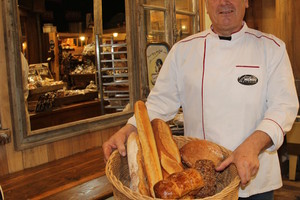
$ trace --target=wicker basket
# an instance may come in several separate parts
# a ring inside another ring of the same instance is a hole
[[[114,199],[122,199],[145,200],[149,200],[153,198],[134,192],[129,188],[130,182],[129,170],[128,168],[127,157],[121,157],[118,151],[114,151],[110,157],[106,165],[106,175],[109,181],[112,183],[113,187]],[[227,169],[222,172],[220,176],[218,176],[217,187],[217,193],[213,196],[203,198],[203,200],[233,200],[238,199],[238,193],[240,180],[238,176],[236,168],[234,165],[230,165]],[[198,140],[194,138],[182,136],[173,136],[179,148],[181,148],[183,145],[192,140]],[[228,150],[221,146],[220,147],[222,150],[225,157],[226,157],[232,152]]]

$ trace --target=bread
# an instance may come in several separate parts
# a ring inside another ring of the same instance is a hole
[[[169,199],[175,199],[180,198],[190,193],[197,193],[199,189],[200,189],[204,186],[204,182],[202,177],[200,173],[195,169],[191,168],[188,168],[183,171],[171,174],[170,176],[163,180],[155,184],[154,189],[156,197],[156,198]]]
[[[215,170],[215,166],[212,160],[197,160],[195,164],[195,168],[202,176],[204,180],[205,186],[201,188],[197,194],[195,196],[196,199],[204,198],[209,196],[213,196],[216,192],[216,185],[217,173],[219,173]]]
[[[154,136],[151,124],[149,118],[148,114],[147,109],[143,101],[137,101],[134,106],[134,112],[136,120],[137,127],[139,138],[141,144],[144,161],[145,169],[147,177],[148,184],[150,189],[150,193],[152,197],[155,197],[155,192],[154,194],[153,186],[159,181],[163,179],[161,167]]]
[[[164,171],[163,175],[164,179],[169,175],[173,173],[182,171],[183,167],[181,163],[181,159],[180,154],[178,147],[173,138],[170,128],[166,122],[160,119],[155,119],[151,121],[153,131],[156,143],[158,154],[160,159],[161,165]]]
[[[146,180],[146,176],[144,170],[144,166],[142,153],[141,146],[139,140],[139,138],[137,134],[133,132],[129,136],[127,140],[127,157],[128,161],[129,173],[131,180],[130,187],[133,191],[138,192],[143,195],[151,196],[150,195],[149,188],[148,184]]]
[[[213,143],[206,140],[194,140],[185,144],[180,150],[182,161],[185,164],[189,167],[194,167],[196,162],[196,161],[200,160],[204,160],[204,159],[213,161],[214,165],[217,166],[223,161],[225,157],[224,154],[219,146]]]

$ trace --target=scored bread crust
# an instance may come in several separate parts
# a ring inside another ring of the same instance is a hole
[[[155,198],[155,192],[154,194],[153,186],[159,181],[163,179],[161,167],[159,158],[156,145],[154,136],[152,128],[145,103],[142,101],[137,101],[134,106],[134,112],[136,120],[137,127],[140,143],[142,148],[142,152],[144,160],[145,169],[147,177],[148,184],[150,189],[151,196]]]
[[[164,174],[164,179],[169,175],[173,173],[182,171],[183,167],[181,163],[181,159],[180,154],[178,147],[173,138],[170,128],[166,122],[160,119],[153,119],[151,122],[156,143],[157,147],[157,149],[161,164],[162,168],[168,173]]]
[[[205,186],[205,184],[204,180],[202,176],[197,170],[192,168],[188,168],[180,172],[177,172],[170,175],[170,176],[163,180],[158,182],[154,187],[155,193],[157,198],[168,199],[177,199],[182,197],[192,192],[194,193],[198,192],[201,188]]]
[[[216,144],[206,140],[194,140],[185,144],[180,150],[182,161],[184,163],[189,167],[194,167],[197,160],[209,160],[213,161],[215,166],[217,166],[223,161],[225,157],[223,152],[221,148],[217,145]]]
[[[138,135],[136,133],[132,132],[129,136],[127,140],[127,154],[129,171],[131,182],[130,186],[133,191],[138,192],[143,195],[147,195],[148,196],[150,195],[148,183],[147,183],[145,174],[144,169],[143,157]]]

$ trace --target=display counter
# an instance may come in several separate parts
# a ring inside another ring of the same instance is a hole
[[[76,121],[93,117],[100,116],[101,114],[101,107],[100,103],[102,103],[98,100],[91,100],[93,101],[88,101],[64,106],[62,107],[56,108],[50,111],[47,111],[38,113],[34,113],[30,114],[31,130],[35,130],[48,127]],[[114,110],[110,109],[106,109],[105,114],[114,112]]]

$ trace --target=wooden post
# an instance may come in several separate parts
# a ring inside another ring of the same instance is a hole
[[[103,34],[103,30],[102,13],[102,0],[94,0],[94,35],[98,34],[98,35],[102,36]]]
[[[51,70],[53,74],[55,81],[59,81],[60,80],[59,60],[59,55],[58,42],[57,35],[56,31],[54,32],[50,32],[49,34],[49,38],[50,50],[54,52],[54,59],[50,62],[51,66]]]
[[[300,79],[300,56],[299,56],[295,56],[298,54],[299,55],[300,49],[300,15],[299,11],[300,7],[300,2],[299,0],[297,1],[293,1],[293,11],[292,9],[293,15],[293,25],[292,23],[293,31],[293,52],[294,56],[290,59],[292,59],[292,65],[294,70],[294,74],[296,79]]]
[[[293,17],[294,13],[293,12],[293,8],[294,0],[276,0],[276,8],[277,28],[278,33],[276,33],[280,39],[281,39],[286,43],[286,47],[291,61],[293,61],[293,27]]]

